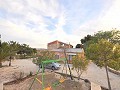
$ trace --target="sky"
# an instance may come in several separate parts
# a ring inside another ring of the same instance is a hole
[[[47,43],[52,42],[50,41],[58,40],[63,42],[72,44],[75,48],[76,44],[81,43],[80,40],[86,36],[87,34],[92,35],[97,32],[102,30],[103,31],[111,30],[115,28],[119,29],[120,31],[120,0],[0,0],[0,33],[2,37],[1,38],[2,41],[16,41],[22,44],[24,43],[30,45],[30,47],[37,48],[47,48]]]

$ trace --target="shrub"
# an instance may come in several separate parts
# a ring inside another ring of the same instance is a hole
[[[13,78],[16,80],[22,80],[24,76],[24,72],[16,72],[13,74]]]

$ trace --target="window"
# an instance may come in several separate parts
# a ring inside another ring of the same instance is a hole
[[[68,60],[72,60],[72,55],[68,55]]]

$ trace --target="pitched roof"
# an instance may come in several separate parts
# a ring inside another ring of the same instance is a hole
[[[73,45],[69,44],[56,40],[54,41],[53,41],[49,43],[48,44],[48,45],[53,44],[58,42],[59,43],[72,46]]]

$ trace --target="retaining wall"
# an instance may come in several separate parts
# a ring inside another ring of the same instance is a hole
[[[115,70],[109,67],[108,66],[108,70],[113,73],[119,75],[120,75],[120,71]]]

